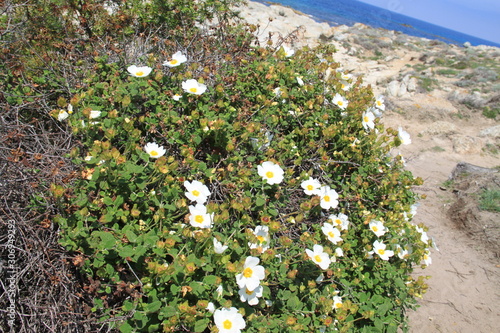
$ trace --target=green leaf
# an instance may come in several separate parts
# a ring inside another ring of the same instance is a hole
[[[122,310],[125,311],[132,311],[135,307],[134,303],[129,301],[130,300],[125,300],[122,306]]]
[[[132,326],[126,322],[122,324],[119,328],[120,332],[125,333],[129,333],[134,331],[132,330],[134,330]]]
[[[145,308],[146,311],[150,313],[154,313],[158,311],[161,307],[162,306],[162,302],[160,301],[154,301],[156,302],[149,303]]]
[[[114,247],[116,243],[116,240],[112,233],[101,231],[97,231],[93,233],[93,234],[101,239],[100,245],[100,249],[109,249]]]
[[[207,318],[205,318],[197,321],[195,323],[194,331],[197,332],[202,332],[207,328],[208,324],[211,321]]]
[[[172,306],[165,306],[160,310],[160,314],[164,317],[168,318],[176,315],[179,312]]]
[[[218,278],[214,275],[208,275],[203,278],[203,283],[209,285],[214,285],[217,279]]]

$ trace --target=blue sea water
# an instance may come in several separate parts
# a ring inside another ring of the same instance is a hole
[[[334,26],[343,24],[351,26],[356,23],[362,23],[375,28],[381,28],[398,31],[408,35],[443,41],[447,43],[461,45],[468,41],[471,45],[486,45],[500,47],[500,44],[472,36],[442,27],[387,10],[354,0],[279,0],[273,1],[252,0],[266,4],[273,3],[284,5],[292,8],[309,15],[318,21],[326,22]]]

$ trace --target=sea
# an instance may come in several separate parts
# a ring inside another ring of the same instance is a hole
[[[326,22],[333,26],[342,25],[352,26],[356,23],[361,23],[376,28],[399,31],[402,33],[413,36],[442,41],[451,44],[462,46],[467,42],[474,46],[481,45],[500,47],[500,44],[472,36],[423,21],[403,15],[375,6],[354,0],[284,0],[270,1],[252,0],[269,5],[271,3],[284,5],[299,11],[310,16],[320,22]]]

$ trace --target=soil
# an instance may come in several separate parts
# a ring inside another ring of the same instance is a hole
[[[479,210],[478,197],[483,189],[500,184],[499,173],[466,173],[458,177],[450,178],[458,163],[465,162],[485,168],[494,168],[500,165],[498,153],[500,138],[498,121],[482,116],[480,108],[469,108],[458,102],[462,95],[484,101],[499,99],[491,94],[473,95],[470,87],[463,88],[452,83],[457,80],[433,74],[440,68],[431,60],[437,57],[456,59],[466,56],[468,52],[484,52],[499,64],[499,49],[486,47],[468,48],[447,45],[379,29],[374,29],[358,24],[353,27],[331,27],[287,8],[250,2],[248,6],[241,8],[242,15],[249,23],[259,25],[258,33],[264,43],[270,31],[275,33],[273,39],[278,40],[294,31],[298,32],[298,39],[284,40],[297,49],[305,45],[314,46],[321,42],[333,43],[338,51],[334,56],[344,70],[363,77],[364,82],[371,85],[376,95],[384,95],[387,108],[382,119],[386,127],[401,127],[411,135],[412,144],[399,147],[395,154],[400,153],[405,158],[407,167],[415,176],[424,179],[424,185],[415,188],[416,192],[427,197],[419,202],[418,210],[413,222],[425,224],[437,247],[432,250],[432,264],[424,269],[416,267],[415,274],[429,276],[427,293],[419,301],[419,308],[409,313],[411,333],[446,332],[468,333],[473,332],[498,332],[500,295],[500,214]],[[422,73],[433,80],[432,89],[415,88],[399,89],[405,76],[421,78]],[[366,42],[366,35],[379,46],[375,53]],[[398,90],[389,91],[390,84],[395,84]],[[414,71],[420,65],[424,72]]]

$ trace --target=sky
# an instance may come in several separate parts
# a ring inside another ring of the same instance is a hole
[[[500,0],[358,0],[360,1],[398,13],[453,30],[494,42],[500,43]]]

